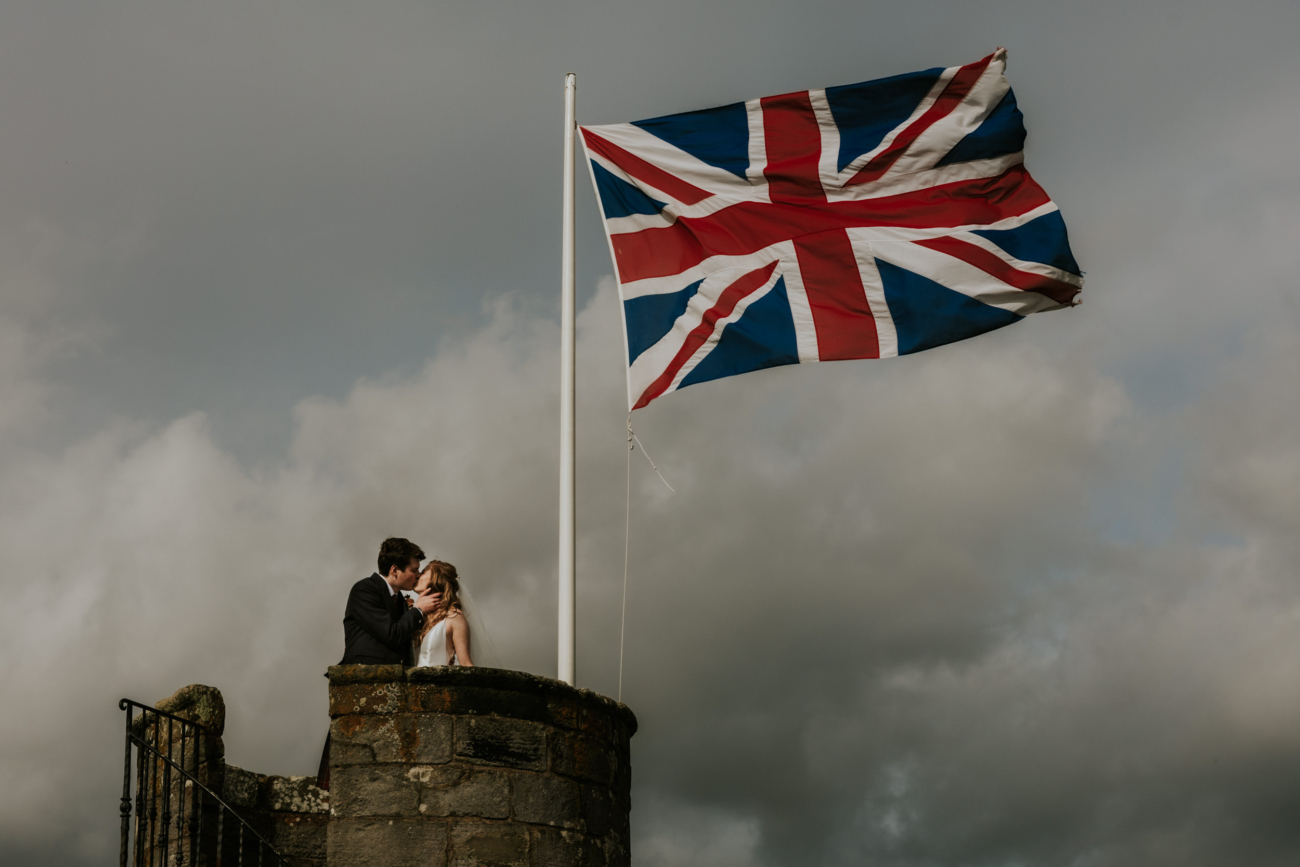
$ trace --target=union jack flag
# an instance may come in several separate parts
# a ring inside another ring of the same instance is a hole
[[[1019,321],[1026,314],[1073,305],[1083,281],[1057,207],[1023,167],[1025,128],[1004,71],[1006,52],[1002,49],[973,64],[777,96],[630,123],[580,127],[617,272],[624,317],[630,409],[684,386],[772,366],[832,360],[899,356],[963,339]]]

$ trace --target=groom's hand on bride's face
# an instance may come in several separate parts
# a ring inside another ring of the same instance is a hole
[[[414,607],[418,608],[422,613],[427,615],[437,608],[441,600],[441,594],[436,592],[432,592],[417,596],[414,602]]]

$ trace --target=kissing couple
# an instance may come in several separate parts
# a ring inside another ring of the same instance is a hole
[[[376,572],[352,585],[344,615],[345,652],[340,664],[396,664],[426,666],[472,666],[470,632],[457,571],[452,564],[437,560],[424,560],[424,550],[405,538],[390,537],[381,544]],[[330,787],[329,757],[331,737],[325,738],[316,784],[325,791]],[[412,600],[403,594],[412,591],[416,594]]]
[[[381,544],[375,573],[357,582],[350,591],[344,616],[345,652],[340,664],[397,664],[421,666],[472,665],[470,628],[461,597],[462,592],[456,566],[436,559],[424,560],[424,552],[419,546],[404,538],[390,537]],[[411,591],[417,595],[412,599],[403,594]]]

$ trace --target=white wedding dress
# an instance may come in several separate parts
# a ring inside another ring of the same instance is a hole
[[[447,647],[448,639],[446,630],[448,620],[444,618],[434,625],[419,643],[416,650],[416,665],[421,667],[432,666],[444,666],[457,664],[454,651],[449,655]]]
[[[460,602],[462,614],[469,629],[470,655],[475,665],[493,668],[502,668],[500,657],[467,587],[462,585],[460,589]],[[424,639],[415,641],[414,657],[416,666],[436,666],[459,665],[454,649],[448,649],[447,620],[446,617],[432,627]]]

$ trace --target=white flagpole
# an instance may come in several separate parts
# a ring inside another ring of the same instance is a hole
[[[575,556],[576,550],[575,501],[575,267],[574,166],[576,75],[570,72],[565,79],[564,163],[562,234],[562,290],[561,432],[559,524],[558,679],[572,685],[575,681],[576,632],[576,603]]]

